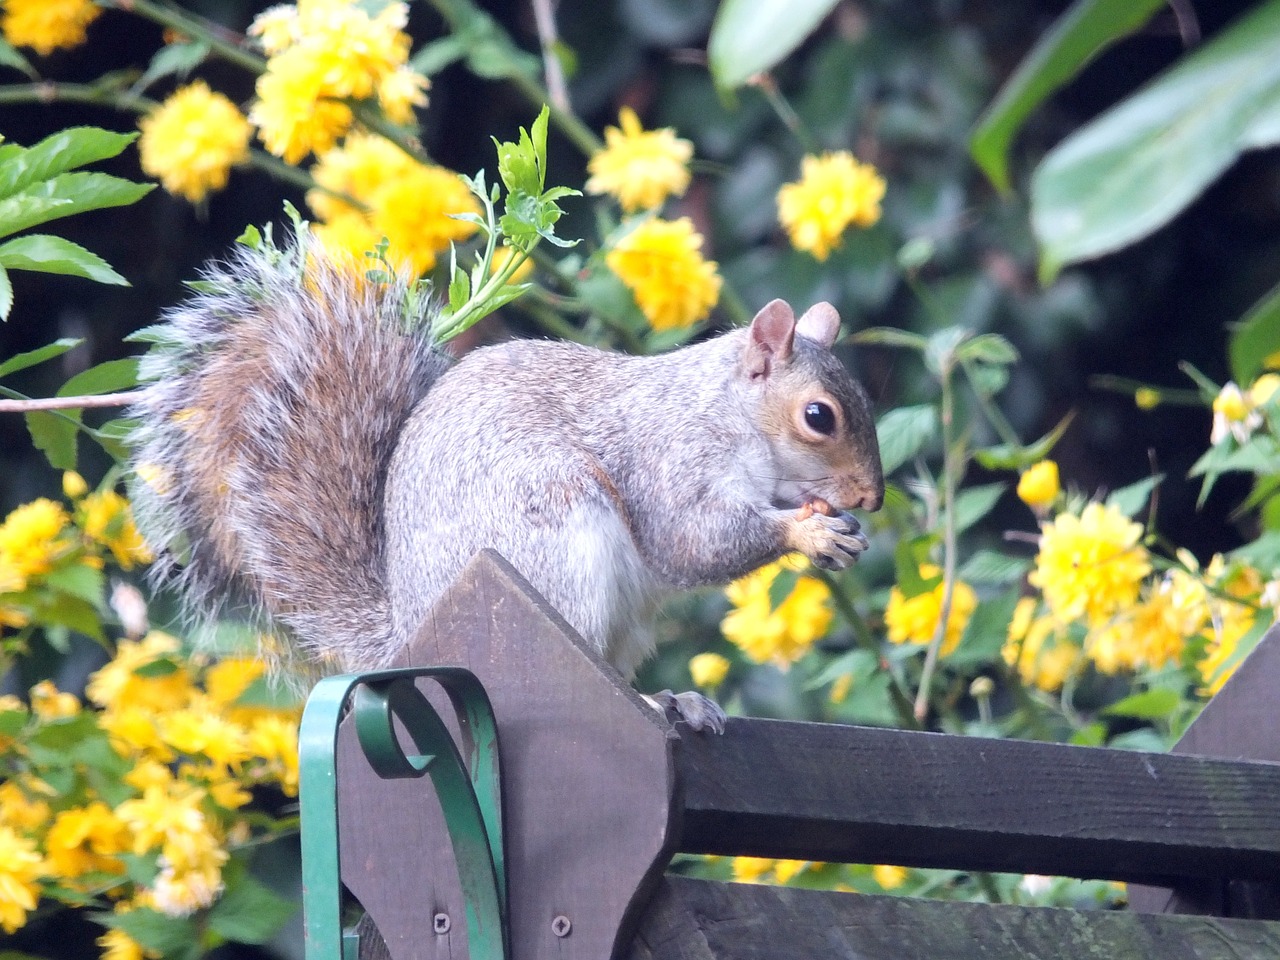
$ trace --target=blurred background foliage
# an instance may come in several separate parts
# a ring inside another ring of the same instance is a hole
[[[1280,554],[1268,538],[1277,415],[1275,390],[1248,393],[1233,407],[1218,386],[1235,377],[1246,389],[1276,346],[1269,293],[1280,277],[1279,122],[1265,42],[1277,34],[1277,2],[1158,3],[854,0],[752,4],[703,0],[561,0],[556,53],[579,130],[552,123],[548,184],[583,185],[591,139],[631,106],[648,129],[669,127],[694,145],[693,184],[666,207],[668,217],[690,217],[726,284],[710,324],[665,337],[637,325],[635,307],[594,257],[616,237],[619,211],[596,201],[565,199],[559,236],[588,238],[551,286],[611,320],[578,320],[566,331],[610,346],[651,349],[739,320],[771,298],[836,304],[849,331],[891,328],[846,347],[877,408],[897,493],[870,526],[873,547],[854,571],[834,581],[782,566],[724,592],[707,590],[676,600],[661,626],[668,642],[640,679],[643,688],[704,686],[738,712],[1166,749],[1221,675],[1202,622],[1174,657],[1104,670],[1059,663],[1056,683],[1026,671],[1004,650],[1043,520],[1082,513],[1092,498],[1135,520],[1161,574],[1203,573],[1213,597],[1248,596],[1252,640],[1270,620],[1259,581],[1239,586],[1240,569],[1210,558],[1246,547],[1253,578],[1273,579]],[[305,186],[254,167],[233,169],[228,188],[194,204],[156,189],[130,207],[87,212],[59,223],[57,233],[94,251],[129,280],[129,288],[22,271],[12,274],[16,305],[0,332],[0,359],[70,336],[82,344],[3,381],[26,396],[52,396],[74,375],[137,351],[123,339],[177,301],[203,261],[222,254],[247,225],[281,221],[282,199],[305,210]],[[493,168],[493,138],[510,139],[536,115],[538,90],[510,75],[541,69],[535,10],[523,2],[483,3],[497,30],[461,0],[411,3],[408,29],[417,51],[434,42],[430,105],[419,113],[422,146],[435,163],[466,173]],[[5,141],[28,145],[76,123],[133,131],[135,112],[117,109],[154,53],[174,37],[108,2],[84,44],[33,59],[41,79],[99,86],[97,95],[43,102],[16,67],[0,96]],[[880,218],[820,260],[789,245],[774,200],[808,153],[847,149],[888,181]],[[965,877],[871,865],[849,868],[745,860],[689,863],[688,869],[752,879],[1030,902],[1114,902],[1116,888],[1019,877]],[[112,655],[96,631],[52,622],[30,635],[4,682],[16,694],[43,678],[73,692]],[[32,445],[20,416],[0,417],[2,512],[56,492],[63,479]],[[933,658],[918,635],[890,645],[887,610],[927,596],[944,573],[967,626]],[[1252,85],[1231,103],[1192,96],[1180,142],[1142,142],[1143,120],[1178,106],[1161,86],[1129,98],[1176,65],[1185,88],[1218,89],[1242,71]],[[468,342],[553,331],[543,314],[516,305],[483,322]],[[1049,438],[1062,481],[1016,496],[1017,472],[1040,457],[1012,439]],[[265,4],[210,0],[175,5],[241,35]],[[254,97],[253,75],[213,56],[194,73],[242,106]],[[64,589],[122,634],[123,618],[105,603],[101,566]],[[774,639],[752,654],[760,623],[779,612],[793,625],[824,602],[788,655]],[[115,479],[110,458],[93,444],[81,444],[79,471],[109,490]],[[144,181],[132,149],[93,168]],[[776,63],[766,50],[789,30],[797,45]],[[763,613],[744,628],[725,616],[763,602]],[[1251,335],[1229,340],[1232,328],[1258,303]],[[955,404],[951,432],[936,429],[938,405]],[[170,606],[152,597],[152,622],[168,625]],[[146,92],[159,100],[180,82],[170,75]],[[1073,651],[1088,641],[1079,623],[1067,631]],[[1106,234],[1084,238],[1077,213]],[[37,937],[22,948],[53,956]],[[954,584],[957,566],[974,584]],[[172,952],[210,949],[208,940]]]

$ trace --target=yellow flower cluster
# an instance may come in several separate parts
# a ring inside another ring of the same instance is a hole
[[[777,197],[780,221],[795,248],[810,253],[819,260],[825,260],[841,242],[844,233],[850,226],[869,227],[881,218],[880,204],[886,189],[885,181],[870,164],[859,163],[848,150],[803,157],[800,180],[785,184],[780,188]]]
[[[29,710],[13,696],[0,701],[0,714],[16,714],[22,731],[0,744],[5,769],[21,771],[0,785],[0,923],[9,933],[22,926],[41,895],[57,897],[109,896],[125,909],[145,906],[177,918],[211,906],[223,889],[223,868],[235,848],[264,836],[264,818],[239,812],[252,799],[247,788],[272,785],[293,796],[297,789],[297,710],[250,706],[240,700],[265,669],[257,660],[230,659],[211,665],[184,656],[176,639],[154,631],[139,641],[122,641],[114,659],[90,677],[86,692],[92,707],[44,682],[31,690]],[[121,760],[79,763],[74,782],[66,782],[68,768],[60,768],[57,790],[24,745],[51,724],[74,724],[84,757],[95,756],[87,744],[94,738]],[[125,855],[152,859],[159,872],[145,887],[129,880]],[[99,941],[115,956],[138,956],[137,946],[118,930]]]
[[[40,55],[47,55],[58,49],[75,47],[85,41],[87,28],[101,13],[100,8],[90,0],[3,0],[3,14],[0,18],[0,30],[10,45],[31,47]]]
[[[196,81],[178,90],[139,122],[141,133],[138,145],[141,166],[144,172],[159,179],[166,190],[198,204],[210,191],[220,190],[226,186],[231,168],[248,160],[252,127],[237,107],[225,95],[212,91],[204,81]]]
[[[1006,663],[1017,670],[1023,683],[1051,693],[1060,689],[1082,660],[1082,650],[1065,637],[1063,631],[1057,630],[1049,616],[1036,616],[1039,606],[1038,601],[1031,596],[1019,599],[1009,627],[1002,655]]]
[[[688,141],[677,137],[670,127],[645,132],[634,110],[625,106],[620,112],[619,127],[606,127],[605,132],[606,146],[592,157],[588,164],[589,177],[585,185],[586,193],[607,194],[616,198],[624,211],[630,213],[657,208],[670,196],[682,196],[688,187],[691,177],[689,166],[693,153],[693,145]]]
[[[376,101],[390,120],[400,124],[411,122],[414,107],[425,105],[427,80],[406,66],[411,40],[405,30],[408,14],[406,3],[388,2],[372,14],[368,5],[352,0],[300,0],[297,4],[271,7],[256,19],[249,32],[257,37],[270,59],[256,86],[257,99],[248,115],[268,151],[295,165],[313,152],[318,154],[334,146],[352,127],[355,115],[348,101]]]
[[[311,172],[320,189],[309,191],[306,201],[322,222],[315,227],[316,236],[331,254],[349,257],[358,265],[384,236],[389,242],[388,257],[418,276],[434,268],[438,257],[451,243],[464,241],[477,230],[474,224],[455,218],[459,213],[479,214],[478,203],[459,175],[445,168],[419,163],[385,138],[371,134],[353,134],[340,146],[323,153]],[[344,194],[365,206],[362,211],[334,194]]]
[[[606,256],[606,264],[632,292],[640,309],[654,330],[684,329],[705,318],[718,301],[722,283],[715,262],[705,260],[700,252],[704,240],[687,217],[672,221],[654,218],[642,222],[616,243]]]
[[[722,634],[743,652],[746,657],[756,663],[771,663],[784,670],[804,655],[816,640],[824,635],[832,620],[829,587],[815,577],[800,575],[784,599],[775,606],[772,597],[774,583],[784,571],[802,572],[808,562],[798,555],[789,555],[749,574],[726,587],[725,594],[733,606],[721,623]]]
[[[946,584],[940,581],[935,587],[909,598],[896,585],[891,589],[885,612],[885,623],[889,642],[900,644],[906,643],[927,644],[933,641],[941,619]],[[957,579],[952,588],[951,604],[943,640],[939,652],[942,657],[950,654],[958,645],[977,605],[977,596],[972,587]],[[920,567],[921,578],[928,580],[941,575],[941,570],[935,566],[927,564]]]

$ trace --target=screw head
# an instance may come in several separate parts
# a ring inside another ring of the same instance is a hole
[[[441,935],[448,933],[451,927],[451,919],[446,913],[436,913],[433,918],[433,930],[436,934]]]
[[[560,938],[567,937],[570,933],[572,928],[572,924],[569,918],[563,915],[557,915],[552,922],[552,931],[554,935]]]

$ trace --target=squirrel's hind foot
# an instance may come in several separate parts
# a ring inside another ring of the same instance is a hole
[[[711,699],[700,693],[693,691],[675,693],[670,690],[664,690],[652,695],[645,695],[645,699],[661,712],[675,714],[677,721],[684,721],[692,731],[723,734],[727,720],[727,716],[722,708]]]

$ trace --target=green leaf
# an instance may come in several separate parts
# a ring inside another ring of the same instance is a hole
[[[1034,173],[1031,187],[1032,223],[1041,247],[1041,277],[1052,281],[1062,266],[1116,250],[1144,237],[1171,220],[1245,150],[1280,143],[1280,4],[1280,0],[1266,0],[1174,67],[1053,149]]]
[[[145,949],[157,952],[169,960],[188,957],[198,950],[200,935],[196,920],[189,918],[173,918],[149,907],[140,907],[127,912],[94,914],[94,919],[105,926],[121,930]]]
[[[971,136],[970,151],[975,160],[1002,193],[1009,191],[1008,152],[1014,138],[1028,116],[1051,94],[1077,75],[1082,68],[1113,43],[1141,28],[1167,0],[1078,0],[1042,37],[1002,88],[996,98],[980,119]]]
[[[1132,518],[1142,511],[1149,499],[1153,490],[1164,478],[1164,474],[1156,474],[1115,490],[1107,497],[1106,504],[1117,509],[1126,516]]]
[[[971,584],[990,585],[1004,585],[1021,580],[1031,566],[1031,561],[1025,557],[1014,557],[991,550],[984,549],[976,552],[960,567],[957,574],[959,579]]]
[[[1008,628],[1021,592],[1015,587],[992,599],[985,600],[977,605],[956,648],[947,658],[947,662],[956,666],[985,664],[998,660],[1007,638]]]
[[[1002,366],[1016,363],[1019,358],[1018,350],[1002,335],[989,333],[979,335],[961,344],[956,351],[957,358],[962,361],[975,362]]]
[[[939,423],[937,411],[931,404],[894,408],[882,416],[876,425],[883,472],[887,475],[917,455],[924,445],[937,435]]]
[[[739,87],[756,75],[772,68],[797,48],[804,39],[815,30],[836,5],[836,0],[723,0],[715,17],[708,43],[708,60],[711,73],[718,89],[727,90]]]
[[[0,200],[0,238],[46,222],[86,211],[132,204],[154,188],[155,184],[139,184],[106,174],[91,172],[66,173],[29,187],[25,190]]]
[[[983,449],[975,450],[974,456],[980,465],[989,470],[1016,470],[1025,468],[1048,456],[1074,418],[1074,413],[1068,412],[1051,431],[1029,445],[1021,446],[1003,444]]]
[[[1167,718],[1179,705],[1181,698],[1175,690],[1164,688],[1158,688],[1130,695],[1104,708],[1101,712],[1106,715],[1128,717],[1146,720],[1159,720]]]
[[[0,364],[0,378],[36,365],[61,355],[81,344],[83,340],[72,338],[62,338],[43,347],[16,355]]]
[[[34,445],[41,451],[54,469],[61,471],[74,470],[77,465],[77,439],[80,417],[80,410],[69,410],[56,412],[40,411],[25,414],[25,421]]]
[[[209,911],[207,921],[209,928],[230,941],[251,944],[266,944],[298,910],[299,903],[281,897],[251,876],[247,871],[228,869],[225,874],[228,888]]]
[[[104,572],[82,563],[74,563],[51,571],[45,578],[46,585],[95,605],[99,605],[103,599],[106,581]]]
[[[1233,380],[1238,384],[1247,386],[1263,369],[1268,358],[1280,351],[1280,285],[1277,285],[1255,304],[1232,330],[1229,345],[1229,356]]]
[[[39,79],[38,73],[28,59],[21,54],[15,47],[0,37],[0,66],[9,67],[18,70],[35,82]]]
[[[915,350],[923,354],[928,342],[922,335],[908,331],[895,328],[877,327],[859,331],[850,338],[853,343],[905,348]]]
[[[1009,485],[1004,482],[994,482],[989,484],[973,486],[962,490],[957,494],[955,502],[955,520],[957,533],[963,532],[979,521],[992,510]]]
[[[62,130],[0,163],[0,197],[7,197],[26,188],[87,164],[116,156],[138,137],[138,132],[123,134],[95,127],[81,126]]]
[[[417,73],[430,77],[466,56],[466,45],[457,35],[450,34],[444,37],[423,45],[410,59],[409,66]]]
[[[85,370],[69,379],[57,392],[58,397],[64,397],[110,393],[135,387],[138,383],[138,358],[131,357],[115,360],[107,361]]]
[[[930,563],[930,553],[939,540],[938,534],[929,533],[910,538],[902,538],[895,547],[894,560],[896,584],[907,599],[933,589],[942,579],[941,574],[925,579],[920,572],[921,565]]]
[[[82,277],[106,284],[129,286],[128,281],[108,265],[102,258],[79,245],[63,238],[44,234],[34,234],[12,239],[0,245],[0,266],[10,269],[21,269]]]
[[[207,43],[200,42],[169,43],[161,47],[152,58],[145,72],[133,86],[131,93],[140,94],[158,80],[171,76],[184,79],[202,63],[207,59],[211,48]]]
[[[0,265],[0,320],[7,320],[12,309],[14,301],[14,295],[11,281],[6,270]]]

